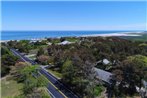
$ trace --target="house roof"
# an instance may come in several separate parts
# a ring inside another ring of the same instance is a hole
[[[147,81],[143,80],[142,82],[145,88],[147,88]]]
[[[103,59],[103,63],[107,65],[108,63],[109,65],[110,61],[106,59]]]
[[[72,43],[68,41],[64,41],[60,43],[58,44],[60,45],[70,44]]]
[[[113,74],[104,70],[100,69],[99,69],[95,67],[94,69],[96,72],[96,76],[97,74],[98,78],[108,83],[110,83],[111,76],[113,75]]]

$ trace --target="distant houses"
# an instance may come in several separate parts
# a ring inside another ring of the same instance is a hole
[[[74,43],[75,42],[71,42],[66,40],[65,41],[57,43],[55,44],[58,45],[65,45]],[[32,39],[32,41],[31,39],[29,43],[31,43],[42,42],[43,40],[47,40],[45,39]],[[54,43],[49,42],[45,43],[48,45],[52,45]]]
[[[73,42],[65,41],[67,40],[64,41],[60,43],[58,43],[58,45],[62,45],[71,44]]]
[[[41,40],[46,40],[44,39],[32,39],[31,38],[30,43],[34,43],[38,41],[39,42],[43,41]]]

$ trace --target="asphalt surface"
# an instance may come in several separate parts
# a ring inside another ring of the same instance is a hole
[[[45,68],[41,67],[40,68],[39,72],[45,76],[51,83],[48,83],[48,84],[47,88],[49,93],[51,94],[52,98],[80,98],[74,93],[66,86],[54,76],[48,72]],[[14,55],[19,56],[23,61],[31,63],[32,65],[37,64],[36,62],[22,55],[21,54],[20,52],[15,49],[11,49],[13,48],[9,49],[12,51]]]

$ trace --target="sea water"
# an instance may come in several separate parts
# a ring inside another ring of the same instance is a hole
[[[1,36],[1,40],[26,40],[37,39],[46,38],[53,37],[51,38],[58,37],[68,37],[70,36],[73,37],[71,36],[75,37],[87,35],[100,34],[106,34],[117,33],[130,32],[132,31],[2,31]]]

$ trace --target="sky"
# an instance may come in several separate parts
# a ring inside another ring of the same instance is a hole
[[[146,21],[147,14],[146,9],[147,11],[147,2],[145,1],[69,1],[64,1],[58,0],[60,1],[14,1],[8,0],[10,1],[4,1],[1,3],[2,19],[2,30],[33,30],[147,30],[146,25],[147,27],[147,19]]]

